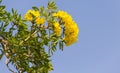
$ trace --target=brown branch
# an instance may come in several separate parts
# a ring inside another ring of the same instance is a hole
[[[10,61],[11,62],[9,59],[6,59],[6,65],[10,72],[11,71],[12,73],[16,73],[18,72],[14,72],[9,66]]]
[[[5,60],[6,64],[6,65],[9,71],[11,71],[12,73],[16,73],[18,72],[14,72],[9,66],[9,64],[11,61],[9,58],[9,53],[5,52],[10,48],[6,47],[8,46],[8,41],[3,39],[1,36],[0,40],[0,44],[1,43],[3,47],[2,47],[4,51],[4,53],[6,57],[6,62]]]

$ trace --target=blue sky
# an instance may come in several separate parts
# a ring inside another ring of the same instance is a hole
[[[72,15],[73,18],[77,23],[80,29],[79,37],[79,41],[75,44],[71,46],[65,48],[63,52],[59,50],[56,52],[52,58],[52,62],[55,70],[50,73],[120,73],[120,0],[70,0],[56,0],[56,3],[59,8],[59,9],[67,11],[68,13]],[[12,8],[17,9],[19,13],[24,14],[29,8],[30,10],[32,6],[37,6],[39,7],[47,4],[47,0],[4,0],[3,3],[4,4],[7,6],[7,10],[10,11],[11,9]],[[4,58],[1,62],[0,60],[0,73],[10,73],[7,69],[6,71],[6,67],[4,64]]]

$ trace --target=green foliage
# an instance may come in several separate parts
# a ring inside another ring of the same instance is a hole
[[[55,9],[53,10],[57,9],[57,7],[54,1],[50,2],[49,0],[48,5],[48,9]]]
[[[50,2],[48,2],[48,7],[47,9],[42,6],[41,8],[33,7],[32,8],[36,11],[40,11],[40,14],[45,17],[46,20],[48,21],[48,27],[50,28],[44,28],[44,26],[40,26],[36,25],[35,24],[31,22],[32,27],[29,27],[27,21],[23,19],[21,15],[17,13],[17,10],[14,10],[12,7],[11,13],[6,11],[5,8],[5,6],[3,5],[0,6],[0,42],[0,60],[4,54],[7,58],[7,60],[6,64],[8,67],[10,71],[15,72],[11,70],[8,65],[10,64],[10,63],[14,65],[14,66],[17,70],[17,71],[21,73],[25,72],[30,73],[47,73],[51,70],[53,69],[52,66],[53,65],[49,62],[51,61],[50,58],[52,55],[57,49],[57,45],[59,45],[58,43],[60,43],[60,46],[61,50],[63,50],[63,44],[61,44],[60,37],[56,36],[55,33],[51,33],[53,29],[52,28],[50,23],[49,25],[49,23],[53,22],[52,14],[57,8],[54,1]],[[0,3],[2,2],[1,0]]]

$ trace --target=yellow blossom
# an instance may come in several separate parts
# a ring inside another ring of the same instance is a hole
[[[59,10],[58,12],[53,14],[54,17],[58,17],[62,18],[63,23],[64,22],[68,21],[72,21],[72,17],[66,12],[62,11]]]
[[[56,36],[60,36],[61,32],[61,28],[59,23],[58,22],[54,22],[53,26],[54,28],[54,32],[58,35]]]
[[[44,24],[45,23],[45,19],[43,18],[36,18],[35,22],[37,23],[35,24]]]
[[[79,30],[77,24],[76,25],[75,20],[74,22],[72,18],[67,12],[63,11],[59,11],[53,14],[53,16],[57,18],[60,18],[61,20],[64,24],[65,32],[64,30],[65,36],[64,38],[66,46],[68,46],[75,43],[76,41],[77,43]]]
[[[66,46],[68,46],[75,43],[76,41],[77,43],[79,30],[78,27],[74,21],[71,25],[68,26],[70,27],[66,26],[65,31],[65,38],[64,39],[66,43]]]
[[[39,11],[32,10],[28,10],[25,15],[24,18],[27,20],[32,21],[33,19],[33,17],[39,17],[40,15]]]
[[[28,10],[28,12],[26,12],[31,14],[35,17],[39,17],[40,15],[39,11],[32,10]]]
[[[32,21],[33,19],[32,15],[27,13],[27,15],[26,13],[24,18],[27,20]]]

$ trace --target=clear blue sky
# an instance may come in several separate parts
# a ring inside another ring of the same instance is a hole
[[[79,37],[79,41],[75,44],[69,47],[65,47],[65,49],[63,52],[58,50],[54,55],[52,58],[52,62],[55,70],[50,73],[120,73],[120,0],[56,0],[56,3],[59,8],[66,11],[70,14],[71,14],[73,18],[77,23],[80,29]],[[10,11],[11,9],[12,8],[17,9],[19,13],[24,14],[29,8],[30,10],[32,6],[39,6],[47,4],[47,0],[4,0],[3,3],[4,4],[7,6],[7,10]],[[6,66],[4,66],[4,58],[1,62],[0,60],[0,73],[10,73],[7,69],[6,71]]]

